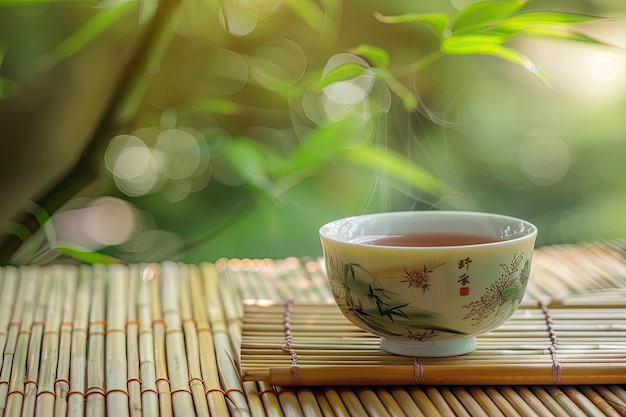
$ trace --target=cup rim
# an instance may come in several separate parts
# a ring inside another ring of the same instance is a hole
[[[539,229],[532,223],[524,219],[513,216],[490,212],[461,210],[415,210],[413,211],[394,211],[370,213],[351,216],[336,219],[326,223],[319,228],[318,233],[320,238],[335,242],[344,245],[365,248],[372,248],[391,249],[400,251],[413,250],[455,250],[459,248],[474,248],[500,246],[512,243],[536,238]],[[351,241],[338,238],[330,233],[330,228],[340,224],[355,220],[366,220],[370,218],[379,218],[393,216],[402,216],[404,215],[443,216],[462,216],[470,218],[479,218],[497,220],[502,220],[523,223],[525,230],[531,231],[516,237],[512,237],[491,242],[483,243],[454,245],[410,246],[384,245],[373,245],[367,242]]]

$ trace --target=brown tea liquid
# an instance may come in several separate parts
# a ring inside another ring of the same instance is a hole
[[[492,236],[469,234],[450,234],[433,233],[429,234],[410,234],[383,236],[379,237],[367,242],[372,245],[389,246],[418,247],[453,246],[464,245],[471,245],[496,242],[500,240]]]

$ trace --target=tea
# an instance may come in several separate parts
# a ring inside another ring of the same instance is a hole
[[[492,236],[471,234],[467,234],[422,233],[418,234],[407,234],[382,236],[366,242],[371,245],[390,246],[419,247],[434,247],[449,246],[472,245],[497,242],[499,239]]]

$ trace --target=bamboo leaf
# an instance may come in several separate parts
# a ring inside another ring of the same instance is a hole
[[[545,72],[536,65],[526,56],[520,52],[502,45],[507,38],[501,36],[481,35],[464,35],[451,37],[442,43],[441,48],[442,52],[453,55],[465,55],[476,54],[489,55],[497,57],[520,66],[539,78],[545,85],[550,86],[550,82]]]
[[[505,43],[507,38],[498,34],[470,34],[468,35],[451,36],[443,42],[440,47],[441,51],[447,54],[465,54],[484,53],[483,50],[492,48]]]
[[[494,0],[490,1],[485,1],[472,4],[460,10],[453,22],[452,27],[453,33],[465,29],[482,26],[491,22],[498,21],[517,12],[526,4],[527,0],[511,0],[503,1]]]
[[[559,12],[553,12],[547,11],[545,12],[528,12],[517,14],[498,23],[498,26],[509,28],[515,30],[522,30],[530,26],[531,27],[539,25],[563,25],[581,23],[601,20],[602,18],[590,15],[582,14]]]
[[[336,82],[350,80],[354,78],[363,74],[368,68],[355,63],[347,63],[341,65],[334,68],[322,77],[322,79],[317,82],[316,85],[320,89],[328,86]]]
[[[278,175],[284,175],[304,170],[315,170],[331,159],[343,155],[344,149],[350,146],[349,141],[354,141],[354,120],[348,116],[347,118],[322,126],[312,129],[308,135],[303,140],[302,145],[297,147],[290,157],[284,172]]]
[[[262,80],[262,84],[266,86],[284,97],[288,97],[291,93],[293,82],[290,80],[285,78],[276,67],[272,68],[273,67],[265,65],[259,65],[255,67],[255,78]]]
[[[526,35],[546,38],[559,39],[603,45],[607,44],[583,34],[578,33],[572,30],[572,24],[582,23],[600,20],[601,18],[589,15],[554,12],[530,12],[528,13],[520,14],[504,20],[489,30],[492,33],[498,33],[502,36],[510,37],[514,35]]]
[[[20,223],[10,221],[4,223],[2,227],[2,233],[14,235],[19,238],[21,242],[26,242],[32,235],[32,233],[27,227]]]
[[[78,52],[121,18],[126,13],[134,7],[134,2],[128,1],[124,1],[113,7],[101,9],[91,18],[53,49],[41,57],[42,63],[46,66],[53,66],[62,61],[72,56]]]
[[[511,300],[517,295],[518,291],[518,286],[513,285],[502,290],[501,289],[500,295],[503,301],[509,301]]]
[[[102,264],[106,265],[117,264],[121,262],[117,259],[108,255],[97,252],[90,251],[77,247],[72,247],[65,245],[60,245],[55,247],[55,249],[64,254],[72,258],[85,263],[90,264]]]
[[[236,138],[227,145],[224,149],[225,154],[231,164],[243,181],[249,185],[264,191],[268,191],[271,187],[271,181],[268,175],[268,171],[266,167],[265,159],[259,149],[257,144],[245,138]]]
[[[606,46],[606,43],[590,37],[589,36],[571,31],[553,27],[543,26],[545,27],[535,27],[527,28],[522,32],[517,32],[524,35],[550,39],[558,39],[592,44]]]
[[[368,60],[371,65],[375,67],[384,68],[389,67],[389,56],[386,50],[381,48],[365,44],[362,44],[357,47],[352,49],[350,52],[363,57]]]
[[[375,18],[381,22],[390,24],[405,23],[423,23],[427,24],[433,28],[440,38],[442,38],[449,21],[448,16],[444,14],[414,13],[408,13],[400,15],[391,16],[383,15],[377,12],[375,14]]]
[[[200,97],[181,104],[178,109],[181,114],[193,114],[202,113],[206,114],[235,115],[239,113],[242,107],[236,102],[217,97]]]

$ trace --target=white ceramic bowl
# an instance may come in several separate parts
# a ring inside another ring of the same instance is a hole
[[[381,336],[381,348],[385,351],[401,355],[434,357],[461,355],[477,349],[476,336],[497,327],[506,321],[517,308],[526,290],[537,231],[536,227],[527,221],[507,216],[478,212],[448,211],[412,211],[369,214],[337,220],[322,226],[319,232],[329,284],[336,302],[344,315],[353,323],[364,330]],[[444,234],[479,235],[488,237],[489,243],[474,243],[449,246],[389,246],[370,243],[382,237],[419,234]]]

